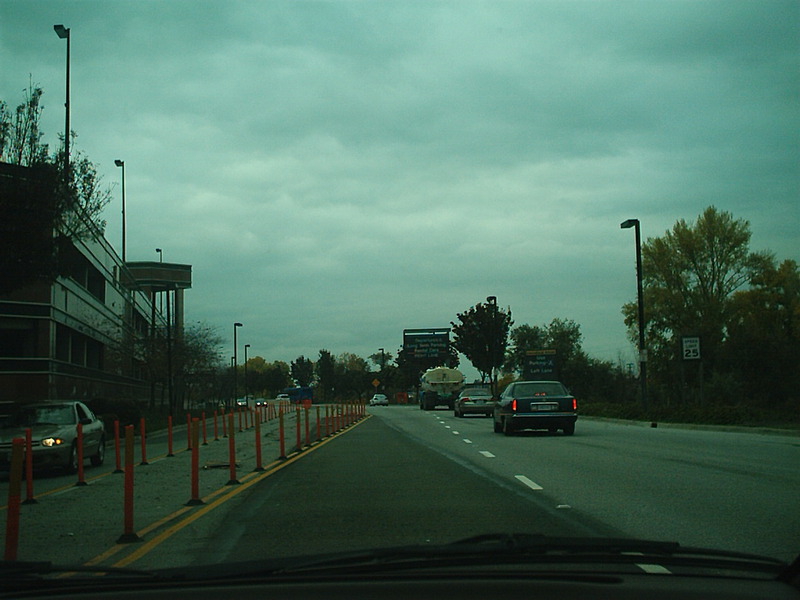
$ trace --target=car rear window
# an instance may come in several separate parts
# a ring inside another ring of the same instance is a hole
[[[555,382],[533,382],[516,385],[512,393],[516,397],[553,396],[567,395],[566,389],[559,383]]]

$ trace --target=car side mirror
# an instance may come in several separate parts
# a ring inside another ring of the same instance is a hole
[[[87,425],[91,425],[93,421],[89,418],[82,418],[79,420],[80,424],[81,424],[85,426]]]

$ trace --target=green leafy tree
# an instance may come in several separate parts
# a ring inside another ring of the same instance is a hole
[[[336,389],[340,396],[356,397],[361,398],[371,390],[372,386],[371,382],[374,376],[370,369],[367,361],[363,358],[351,353],[342,353],[337,356],[335,360],[335,381]]]
[[[496,303],[477,303],[466,311],[457,315],[459,323],[451,322],[454,336],[453,343],[454,348],[466,356],[481,375],[482,381],[489,377],[494,390],[497,382],[491,378],[492,373],[503,364],[510,329],[513,324],[510,308],[504,309],[497,307]]]
[[[521,375],[526,361],[526,351],[548,348],[547,336],[547,332],[545,328],[534,325],[523,324],[513,328],[510,332],[509,346],[505,358],[504,369],[510,372],[516,372]]]
[[[706,366],[713,367],[731,316],[731,299],[733,293],[765,270],[773,261],[769,254],[749,252],[750,229],[748,221],[734,219],[730,213],[718,210],[713,205],[704,211],[693,224],[680,220],[663,237],[648,239],[642,248],[643,276],[647,347],[652,365],[657,367],[674,358],[682,335],[701,335]],[[632,340],[637,334],[637,305],[635,301],[623,305],[623,314]]]
[[[48,146],[42,142],[43,134],[40,127],[43,108],[41,100],[44,90],[30,83],[22,103],[17,106],[13,115],[9,112],[5,101],[0,102],[0,160],[11,164],[23,166],[33,166],[48,161]]]
[[[104,185],[92,162],[81,152],[73,153],[68,182],[63,177],[64,144],[53,156],[48,154],[48,146],[42,143],[43,134],[40,128],[42,89],[30,85],[24,100],[12,115],[4,102],[0,102],[0,160],[12,166],[4,169],[11,175],[0,180],[0,272],[5,273],[0,283],[0,294],[40,280],[51,280],[62,271],[61,251],[74,241],[102,235],[106,223],[99,217],[112,196],[110,189]]]
[[[284,389],[292,385],[291,369],[290,365],[283,361],[275,361],[267,365],[264,376],[264,383],[265,395],[268,397],[274,397]]]
[[[753,279],[751,288],[735,293],[731,303],[731,317],[728,323],[728,336],[724,349],[724,357],[731,373],[737,375],[737,383],[747,397],[768,406],[783,406],[787,414],[800,414],[798,403],[800,386],[800,274],[797,263],[792,260],[786,260],[777,267],[768,268]]]
[[[314,367],[316,378],[318,383],[318,387],[322,395],[322,400],[328,402],[332,400],[335,387],[335,360],[328,350],[322,349],[319,352],[319,357]]]
[[[301,355],[291,363],[291,375],[298,386],[308,386],[312,383],[314,376],[314,365],[312,361]]]

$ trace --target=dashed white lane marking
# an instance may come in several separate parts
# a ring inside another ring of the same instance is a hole
[[[516,475],[515,478],[525,485],[534,490],[542,490],[543,488],[525,476],[523,475]]]
[[[470,439],[464,438],[463,441],[468,444],[472,444],[473,443]]]
[[[495,455],[488,451],[483,450],[485,451],[480,451],[479,453],[488,458],[494,458],[495,456]]]
[[[459,432],[454,430],[454,431],[451,432],[455,435],[460,435],[460,433]]]

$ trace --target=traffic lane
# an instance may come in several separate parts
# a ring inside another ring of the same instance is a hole
[[[796,489],[800,489],[800,477],[795,466],[800,463],[797,437],[788,436],[661,428],[656,429],[579,419],[574,437],[530,431],[508,437],[494,433],[489,419],[456,419],[447,411],[422,412],[394,406],[392,411],[375,412],[392,425],[433,448],[495,478],[531,485],[554,506],[561,506],[589,520],[597,520],[630,536],[674,540],[684,544],[756,552],[790,561],[800,550],[800,519],[797,515]]]
[[[499,485],[428,448],[372,417],[284,469],[264,479],[189,529],[178,533],[134,565],[145,569],[173,562],[175,556],[194,565],[409,544],[444,543],[489,532],[533,532],[568,536],[588,534],[585,528],[574,523],[527,488]]]

